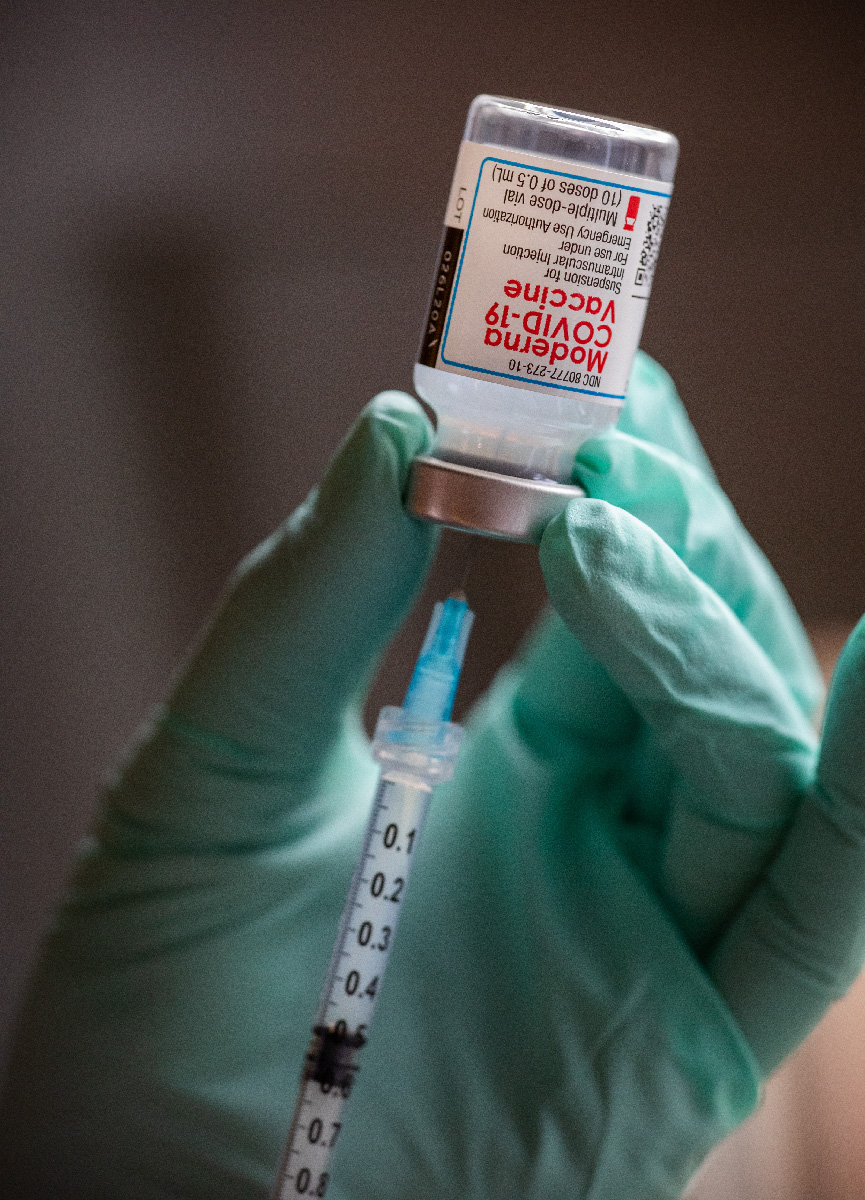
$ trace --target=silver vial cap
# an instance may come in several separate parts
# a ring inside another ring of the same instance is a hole
[[[406,498],[406,508],[415,517],[461,531],[514,541],[538,544],[548,523],[565,509],[570,500],[584,496],[584,490],[578,486],[506,475],[452,463],[429,456],[420,456],[413,461]]]

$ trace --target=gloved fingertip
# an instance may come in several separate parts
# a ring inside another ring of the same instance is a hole
[[[609,581],[621,576],[626,567],[623,557],[629,540],[626,527],[634,521],[629,515],[602,500],[579,498],[571,501],[565,510],[547,526],[540,544],[540,563],[552,603],[567,620],[567,614],[593,597],[594,581],[603,581],[605,591]]]
[[[613,453],[607,437],[597,437],[587,441],[580,446],[575,460],[575,474],[580,482],[584,482],[584,476],[604,474],[610,470],[613,462]]]
[[[410,517],[402,503],[411,461],[431,444],[432,426],[419,403],[405,393],[390,391],[378,395],[365,406],[333,458],[322,481],[276,533],[242,563],[215,622],[202,641],[172,699],[172,711],[205,730],[263,754],[289,755],[289,746],[305,763],[326,761],[348,705],[352,705],[421,586],[437,545],[438,528]]]
[[[545,580],[557,574],[561,560],[567,558],[571,553],[570,527],[568,521],[568,512],[582,502],[576,499],[570,501],[565,509],[548,523],[543,533],[539,546],[539,560]]]
[[[368,418],[391,440],[399,456],[401,475],[407,473],[408,467],[413,458],[425,452],[431,447],[434,436],[432,424],[419,402],[407,393],[395,390],[388,390],[376,395],[367,405],[361,419]]]
[[[402,513],[401,498],[405,490],[412,460],[430,447],[433,437],[432,425],[419,403],[409,395],[398,391],[387,391],[379,394],[366,404],[333,459],[320,487],[316,507],[319,517],[330,513],[337,514],[341,523],[350,511],[365,512],[364,523],[372,511],[382,514],[385,510]]]
[[[589,440],[579,449],[575,463],[575,475],[590,495],[607,501],[632,512],[634,505],[644,503],[670,477],[690,470],[684,462],[671,466],[667,452],[619,430],[610,430],[601,437]]]

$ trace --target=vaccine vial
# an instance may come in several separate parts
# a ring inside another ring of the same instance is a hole
[[[672,189],[679,144],[672,134],[616,120],[485,94],[471,103],[446,211],[444,235],[414,376],[416,391],[436,411],[437,431],[431,454],[415,461],[406,505],[414,515],[458,528],[516,540],[537,541],[548,520],[581,491],[570,480],[579,444],[616,423],[640,337]]]

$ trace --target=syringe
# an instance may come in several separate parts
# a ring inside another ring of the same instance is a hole
[[[381,768],[380,779],[334,947],[301,1076],[300,1089],[273,1195],[275,1200],[304,1196],[324,1197],[329,1182],[328,1161],[341,1129],[342,1109],[352,1087],[394,939],[399,914],[433,788],[452,777],[462,737],[462,727],[449,721],[473,617],[464,597],[459,594],[437,603],[402,708],[386,707],[380,711],[371,752]]]

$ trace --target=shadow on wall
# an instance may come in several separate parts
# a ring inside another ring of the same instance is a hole
[[[247,549],[251,521],[245,465],[236,448],[242,439],[242,415],[236,407],[237,331],[230,326],[230,280],[233,266],[225,253],[232,242],[225,229],[208,229],[206,219],[182,224],[172,214],[148,213],[141,227],[117,232],[90,245],[81,262],[82,276],[91,275],[93,294],[104,306],[104,316],[136,390],[136,453],[153,490],[152,503],[162,529],[163,545],[174,570],[177,599],[194,624],[225,581],[215,548],[234,561]]]

